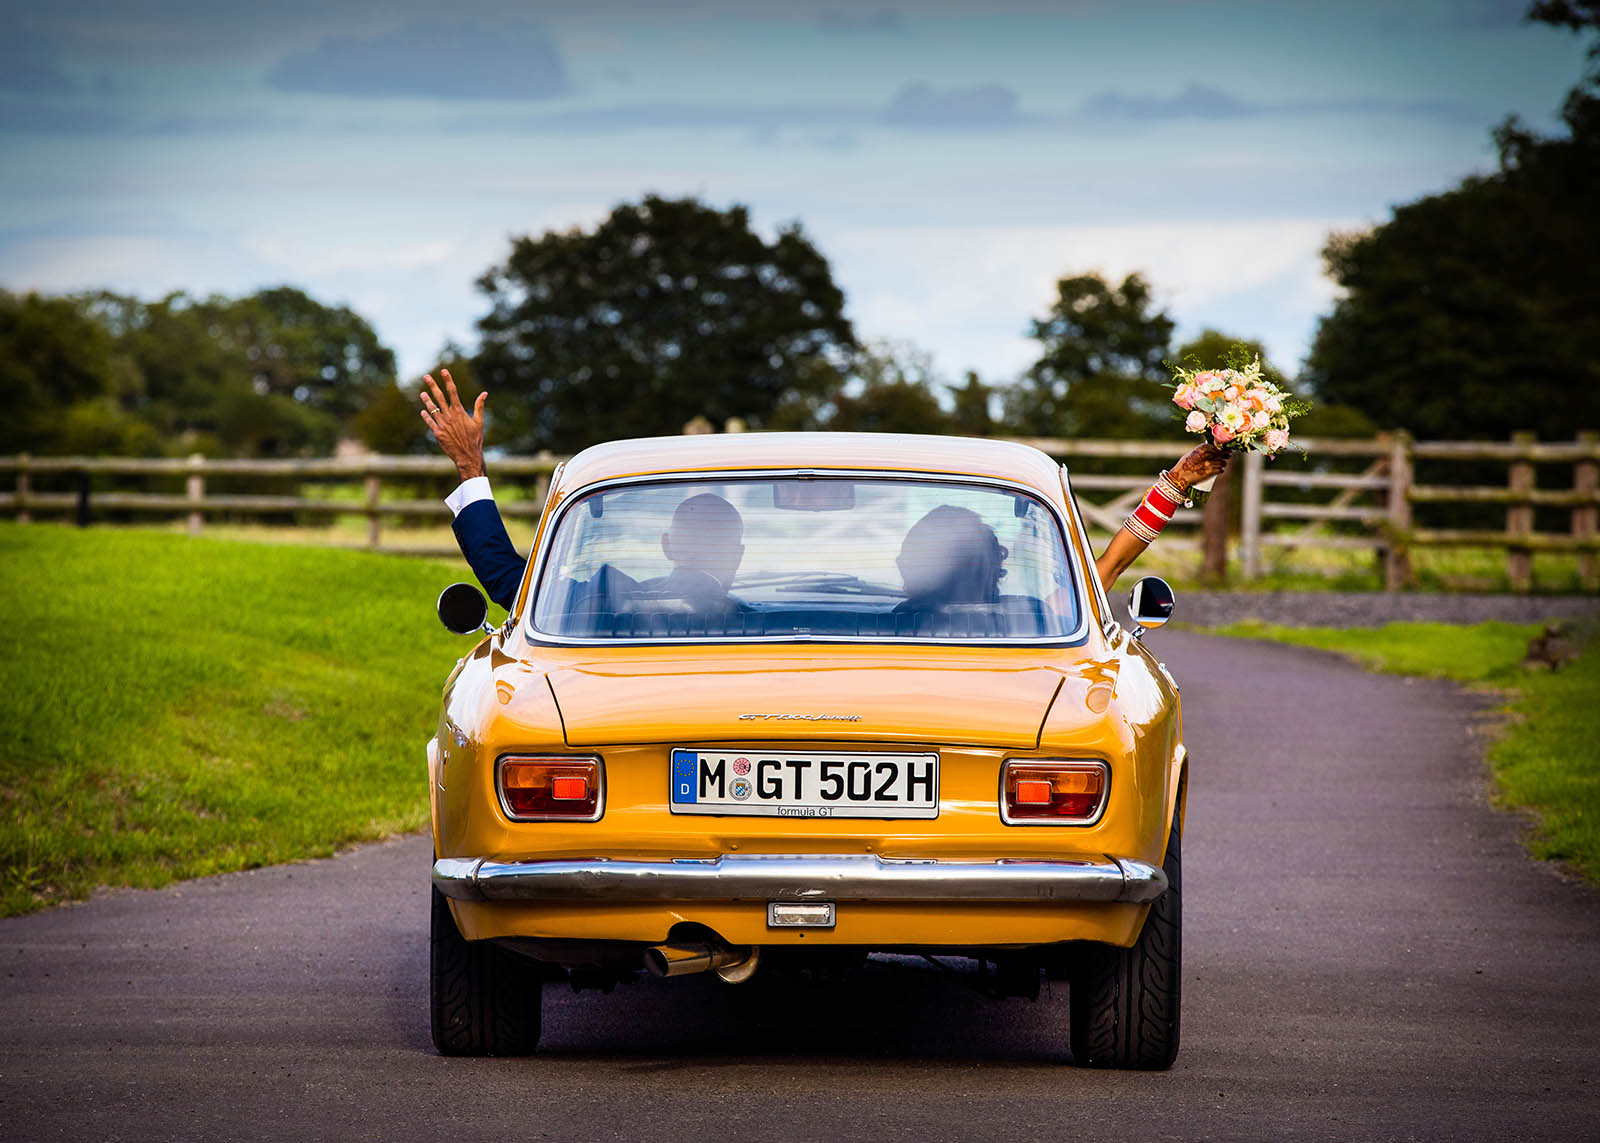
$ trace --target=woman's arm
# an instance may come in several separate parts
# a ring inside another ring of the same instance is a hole
[[[1185,455],[1166,475],[1180,494],[1208,477],[1220,474],[1226,466],[1229,453],[1208,442],[1198,446]],[[1104,588],[1109,591],[1118,578],[1148,546],[1149,542],[1126,525],[1118,530],[1096,562],[1096,570]]]

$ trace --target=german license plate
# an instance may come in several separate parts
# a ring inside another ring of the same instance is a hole
[[[672,786],[670,807],[673,813],[820,818],[891,818],[930,819],[938,817],[938,754],[914,754],[785,752],[758,749],[715,751],[674,750],[672,754]]]

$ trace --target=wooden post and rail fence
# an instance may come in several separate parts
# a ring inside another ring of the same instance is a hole
[[[1271,548],[1354,548],[1374,552],[1390,591],[1413,583],[1412,555],[1420,549],[1444,547],[1490,548],[1504,551],[1507,581],[1515,592],[1532,589],[1534,553],[1574,552],[1583,589],[1600,590],[1600,434],[1586,430],[1573,441],[1540,441],[1518,432],[1508,441],[1415,441],[1401,431],[1367,439],[1306,439],[1307,458],[1292,454],[1270,462],[1254,452],[1235,459],[1226,479],[1237,486],[1239,527],[1234,550],[1243,579],[1260,578]],[[190,534],[200,534],[209,518],[365,516],[367,547],[390,552],[445,551],[384,543],[383,521],[394,518],[444,524],[450,513],[438,495],[417,495],[419,485],[433,493],[452,484],[454,469],[444,457],[375,456],[323,459],[243,460],[203,458],[37,457],[0,457],[0,514],[24,523],[40,517],[69,518],[86,527],[97,515],[182,517]],[[1172,460],[1184,446],[1182,441],[1025,439],[1066,464],[1089,526],[1112,532],[1139,501],[1151,478],[1148,469]],[[501,500],[508,517],[530,519],[540,514],[550,476],[562,458],[545,454],[492,460],[497,481],[532,484],[531,495]],[[1502,484],[1417,483],[1419,462],[1437,471],[1446,463],[1505,466]],[[1437,505],[1476,506],[1476,521],[1483,523],[1484,507],[1503,514],[1504,528],[1420,527],[1415,520],[1419,506],[1438,523]],[[299,487],[297,495],[217,492],[217,481],[236,486],[254,480]],[[183,492],[126,491],[113,487],[118,479],[179,484]],[[360,496],[306,496],[304,484],[321,490],[359,482]],[[1570,521],[1565,531],[1535,530],[1541,509],[1548,522],[1554,509]],[[1200,549],[1198,538],[1168,535],[1164,549]],[[1174,517],[1174,524],[1195,532],[1203,514],[1191,511]],[[1557,487],[1537,480],[1540,470],[1565,469]],[[1141,461],[1137,475],[1093,470],[1128,466]],[[1211,512],[1212,527],[1227,527],[1228,516]],[[35,488],[36,477],[57,486],[48,491]]]

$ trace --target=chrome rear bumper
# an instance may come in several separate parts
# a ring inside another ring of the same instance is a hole
[[[445,896],[465,901],[642,901],[821,900],[1013,902],[1152,902],[1167,889],[1167,878],[1160,868],[1135,859],[1107,857],[1100,860],[1004,860],[989,862],[887,859],[874,855],[729,855],[716,858],[651,861],[618,861],[603,859],[498,862],[483,858],[442,858],[434,863],[432,882]]]

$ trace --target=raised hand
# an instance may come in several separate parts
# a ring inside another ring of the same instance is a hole
[[[1206,478],[1220,474],[1227,465],[1230,453],[1208,441],[1197,446],[1188,453],[1170,470],[1168,475],[1181,490],[1188,489]]]
[[[430,374],[424,377],[426,388],[421,396],[423,408],[421,416],[445,454],[455,463],[461,481],[485,475],[483,448],[484,411],[487,393],[480,393],[471,412],[466,411],[448,370],[440,370],[446,389],[441,390]]]

